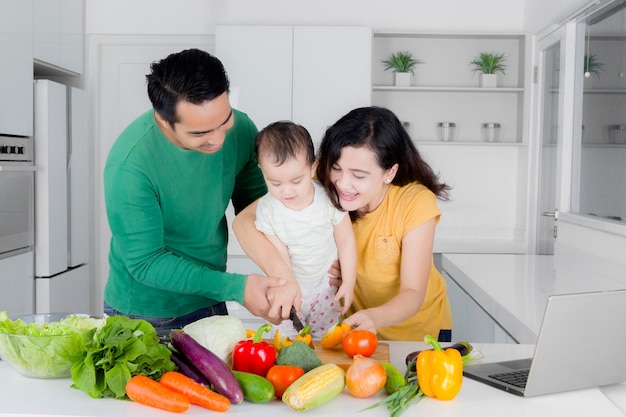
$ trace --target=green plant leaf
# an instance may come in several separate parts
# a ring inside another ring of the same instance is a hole
[[[598,61],[595,53],[590,55],[584,55],[584,71],[585,73],[589,72],[591,74],[595,74],[599,79],[599,74],[602,70],[604,68],[605,64]]]
[[[410,72],[414,75],[414,69],[417,64],[423,63],[423,61],[415,58],[410,51],[400,51],[392,54],[388,59],[381,61],[385,66],[384,70],[393,70],[393,72]]]
[[[505,74],[506,65],[504,64],[505,58],[505,53],[492,53],[482,52],[469,63],[474,66],[473,72],[481,71],[485,74],[494,74],[498,72]]]

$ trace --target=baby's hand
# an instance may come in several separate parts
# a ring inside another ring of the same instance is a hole
[[[353,288],[347,289],[348,285],[343,284],[339,288],[335,296],[336,301],[343,299],[343,305],[338,308],[338,310],[342,315],[346,313],[349,309],[353,301]]]

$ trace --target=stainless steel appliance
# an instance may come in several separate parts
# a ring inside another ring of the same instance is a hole
[[[34,87],[35,119],[34,132],[34,149],[36,170],[35,183],[35,307],[36,313],[61,312],[74,312],[89,313],[88,229],[87,214],[88,190],[87,185],[87,146],[84,91],[48,80],[36,80]]]
[[[32,250],[34,233],[34,166],[32,138],[26,137],[0,136],[0,259],[20,254]]]
[[[34,171],[32,137],[0,136],[0,311],[6,311],[8,315],[12,317],[27,314],[34,313],[34,267],[33,263],[34,231]]]

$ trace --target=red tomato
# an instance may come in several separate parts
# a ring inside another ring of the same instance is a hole
[[[377,337],[375,333],[367,330],[353,330],[347,333],[346,333],[342,340],[342,346],[343,350],[348,356],[352,357],[358,354],[367,357],[373,355],[377,348]]]
[[[284,392],[292,383],[306,372],[301,368],[296,366],[280,365],[276,365],[269,369],[266,377],[272,384],[274,388],[276,398],[281,399]]]

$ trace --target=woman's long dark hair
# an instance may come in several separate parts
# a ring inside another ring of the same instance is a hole
[[[414,182],[419,182],[428,188],[441,200],[448,200],[449,186],[439,180],[438,174],[424,161],[401,122],[393,112],[385,108],[372,106],[354,109],[340,119],[333,125],[326,130],[318,154],[319,164],[317,170],[317,177],[325,188],[333,203],[337,208],[341,209],[336,189],[330,178],[332,167],[339,159],[343,148],[349,146],[357,148],[366,147],[372,150],[376,156],[378,165],[384,170],[390,169],[394,164],[398,163],[398,170],[391,184],[402,186]],[[351,217],[354,221],[359,215],[354,212],[350,212]]]

